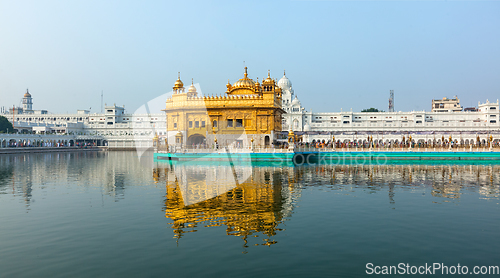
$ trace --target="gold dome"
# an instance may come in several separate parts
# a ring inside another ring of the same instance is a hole
[[[180,79],[180,71],[178,74],[178,78],[175,83],[173,88],[174,90],[183,88],[184,87],[183,83]]]
[[[247,69],[247,67],[245,67],[245,69],[244,78],[240,79],[233,84],[232,87],[233,88],[252,88],[252,90],[255,86],[255,82],[251,79],[248,78]]]
[[[24,93],[24,98],[31,98],[31,94],[28,92],[28,88],[25,94]]]
[[[267,84],[266,85],[270,84],[274,84],[273,78],[272,80],[270,77],[270,72],[268,69],[268,76],[265,80],[264,79],[262,83],[263,85]]]

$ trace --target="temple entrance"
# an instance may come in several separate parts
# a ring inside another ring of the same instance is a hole
[[[264,142],[265,146],[269,146],[270,144],[270,138],[267,134],[264,139]]]
[[[205,143],[205,137],[202,135],[198,134],[194,134],[190,136],[189,137],[187,141],[187,147],[196,147],[197,145],[201,145]]]

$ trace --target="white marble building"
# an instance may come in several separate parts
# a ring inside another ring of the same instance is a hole
[[[283,91],[283,109],[288,113],[283,116],[283,130],[292,130],[297,134],[302,135],[303,142],[310,142],[314,140],[322,140],[329,141],[335,136],[336,141],[358,141],[357,136],[365,138],[365,134],[373,135],[383,142],[401,140],[403,135],[409,135],[414,134],[413,138],[417,141],[442,140],[443,136],[447,142],[450,135],[454,135],[452,139],[457,138],[457,133],[464,140],[477,140],[478,135],[482,140],[486,138],[488,134],[493,135],[495,141],[500,139],[499,101],[493,102],[478,103],[477,111],[462,111],[457,98],[453,99],[458,101],[452,104],[453,108],[448,109],[444,112],[412,111],[406,112],[355,112],[349,111],[313,113],[304,109],[294,92],[291,81],[284,75],[277,84]]]
[[[23,106],[15,109],[9,109],[9,113],[1,114],[13,123],[14,128],[18,130],[32,131],[38,134],[57,134],[76,135],[84,139],[86,135],[90,139],[95,140],[96,136],[100,137],[104,143],[111,147],[128,148],[134,147],[134,141],[140,142],[141,146],[148,146],[155,133],[161,135],[166,133],[166,114],[160,111],[150,114],[131,114],[126,112],[124,107],[113,105],[104,107],[104,113],[91,113],[87,110],[79,110],[75,113],[65,114],[51,114],[44,110],[33,110],[31,94],[27,92],[23,98]]]
[[[282,124],[282,130],[287,131],[291,129],[295,131],[303,131],[304,121],[304,116],[306,112],[304,107],[303,109],[300,102],[294,92],[291,81],[286,77],[285,72],[284,75],[278,82],[278,86],[282,89],[282,101],[283,103],[282,108],[287,113],[283,115]]]

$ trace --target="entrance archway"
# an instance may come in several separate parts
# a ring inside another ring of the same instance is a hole
[[[205,137],[202,135],[198,134],[194,134],[190,136],[189,135],[187,142],[188,147],[199,145],[203,144],[205,141]]]
[[[264,139],[264,142],[265,146],[269,146],[270,144],[270,138],[267,134]]]

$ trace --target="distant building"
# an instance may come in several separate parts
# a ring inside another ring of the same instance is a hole
[[[422,142],[432,140],[437,141],[444,137],[448,139],[450,134],[460,134],[456,140],[462,140],[466,142],[471,142],[477,139],[477,136],[482,136],[480,140],[485,140],[486,134],[491,133],[496,134],[500,132],[499,111],[499,101],[479,103],[477,109],[468,109],[463,112],[458,98],[451,99],[445,98],[432,101],[433,107],[432,111],[366,112],[341,111],[337,112],[314,112],[305,110],[296,96],[291,100],[294,95],[290,80],[285,76],[277,83],[283,91],[283,109],[286,113],[283,117],[283,131],[292,129],[296,135],[302,136],[302,142],[308,142],[321,140],[327,142],[333,139],[333,135],[336,141],[349,142],[364,140],[367,134],[373,135],[381,143],[402,140],[403,135],[413,134],[413,140]]]
[[[149,146],[152,137],[156,130],[159,135],[166,135],[166,119],[165,114],[160,111],[155,111],[158,113],[144,114],[130,114],[125,112],[125,108],[115,105],[109,106],[105,105],[105,113],[92,113],[88,110],[79,110],[75,113],[57,114],[48,113],[47,110],[33,110],[33,103],[30,92],[26,92],[23,97],[23,107],[11,108],[7,110],[2,110],[2,115],[12,122],[16,130],[32,132],[39,134],[60,134],[77,135],[79,139],[94,138],[100,138],[101,142],[106,142],[110,148],[121,148],[128,149],[136,147],[145,147]]]
[[[28,88],[22,99],[22,107],[15,107],[9,108],[9,114],[48,114],[47,110],[33,110],[33,104],[32,97],[28,90]]]
[[[459,102],[458,96],[454,96],[456,97],[452,99],[449,99],[445,97],[442,99],[433,99],[432,102],[432,112],[461,112],[462,108]]]

